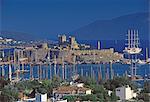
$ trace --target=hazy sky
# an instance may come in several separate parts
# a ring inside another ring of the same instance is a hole
[[[0,11],[2,30],[13,31],[29,33],[31,33],[35,35],[38,34],[45,34],[45,36],[49,34],[51,38],[55,38],[51,35],[56,35],[61,33],[68,32],[72,31],[80,27],[90,23],[96,20],[105,19],[111,19],[111,18],[123,15],[139,12],[146,12],[148,9],[148,0],[0,0],[1,6]]]

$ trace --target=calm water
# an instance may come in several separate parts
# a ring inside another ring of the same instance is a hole
[[[44,66],[44,65],[41,67],[42,71],[42,77],[43,79],[46,78],[47,68],[48,70],[48,77],[49,79],[53,77],[55,74],[61,77],[62,79],[63,75],[61,74],[65,73],[65,79],[70,79],[72,75],[77,74],[81,75],[82,76],[88,76],[93,77],[98,80],[98,72],[101,72],[103,80],[104,78],[105,80],[105,73],[109,73],[108,76],[110,79],[110,65],[106,64],[108,65],[100,64],[79,64],[75,66],[71,65],[65,65],[65,69],[64,67],[63,69],[61,65],[57,65],[55,68],[53,65],[49,66]],[[119,64],[119,63],[117,64],[113,64],[112,66],[113,72],[115,76],[123,76],[126,71],[129,73],[130,73],[130,69],[129,65],[123,64]],[[137,74],[143,76],[141,77],[145,77],[145,75],[150,75],[150,65],[138,65],[137,72]],[[33,76],[34,78],[38,78],[38,72],[39,66],[34,66],[33,69]],[[30,72],[25,73],[24,75],[20,75],[21,78],[29,79],[30,77]],[[5,72],[5,76],[7,79],[8,73],[8,67],[6,64],[4,67]],[[27,64],[24,68],[26,70],[30,70],[30,66],[28,65]],[[0,73],[2,73],[2,66],[0,66]],[[12,72],[14,72],[14,66],[12,66]],[[22,67],[20,67],[21,68],[22,70]]]

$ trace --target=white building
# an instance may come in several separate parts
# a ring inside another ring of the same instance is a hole
[[[92,90],[88,88],[83,87],[83,84],[81,83],[79,84],[67,86],[61,86],[57,88],[53,89],[53,95],[56,100],[62,99],[64,96],[73,95],[85,95],[92,94]]]
[[[12,42],[14,40],[12,39],[5,39],[7,43],[8,42]]]
[[[57,100],[59,101],[55,101],[58,102],[67,102],[67,100]]]
[[[112,92],[113,91],[108,90],[108,95],[111,96]]]
[[[18,101],[19,102],[23,102],[24,101],[27,102],[35,102],[36,98],[28,98],[30,99],[25,99],[22,101]]]
[[[37,93],[35,96],[36,100],[35,102],[47,102],[47,94],[41,94]]]
[[[136,92],[135,94],[134,92],[131,88],[131,86],[130,88],[127,84],[127,86],[123,86],[118,88],[116,88],[116,97],[117,95],[120,99],[121,100],[129,100],[137,96]]]

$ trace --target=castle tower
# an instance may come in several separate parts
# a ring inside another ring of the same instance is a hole
[[[58,35],[59,40],[59,44],[65,43],[66,41],[66,35]]]

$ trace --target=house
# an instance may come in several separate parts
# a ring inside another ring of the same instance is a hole
[[[112,92],[113,91],[108,90],[108,95],[111,96]]]
[[[74,85],[66,86],[61,86],[57,88],[56,87],[53,91],[53,95],[55,99],[60,99],[64,97],[62,96],[75,95],[87,95],[92,93],[92,90],[88,88],[82,87],[82,84],[79,84],[75,86]]]
[[[129,100],[137,96],[137,95],[131,88],[131,86],[130,88],[128,84],[127,86],[124,86],[116,88],[115,93],[116,91],[116,97],[117,95],[120,99],[121,100]]]
[[[35,96],[36,99],[35,102],[47,102],[48,100],[47,101],[48,97],[47,99],[47,94],[43,94],[37,93]]]
[[[58,102],[67,102],[67,100],[57,100],[59,101],[55,101]]]
[[[48,102],[48,99],[47,94],[36,93],[35,89],[34,91],[33,89],[27,97],[23,92],[24,91],[20,91],[19,93],[19,97],[20,101],[17,102],[24,102],[22,101],[29,102]]]

